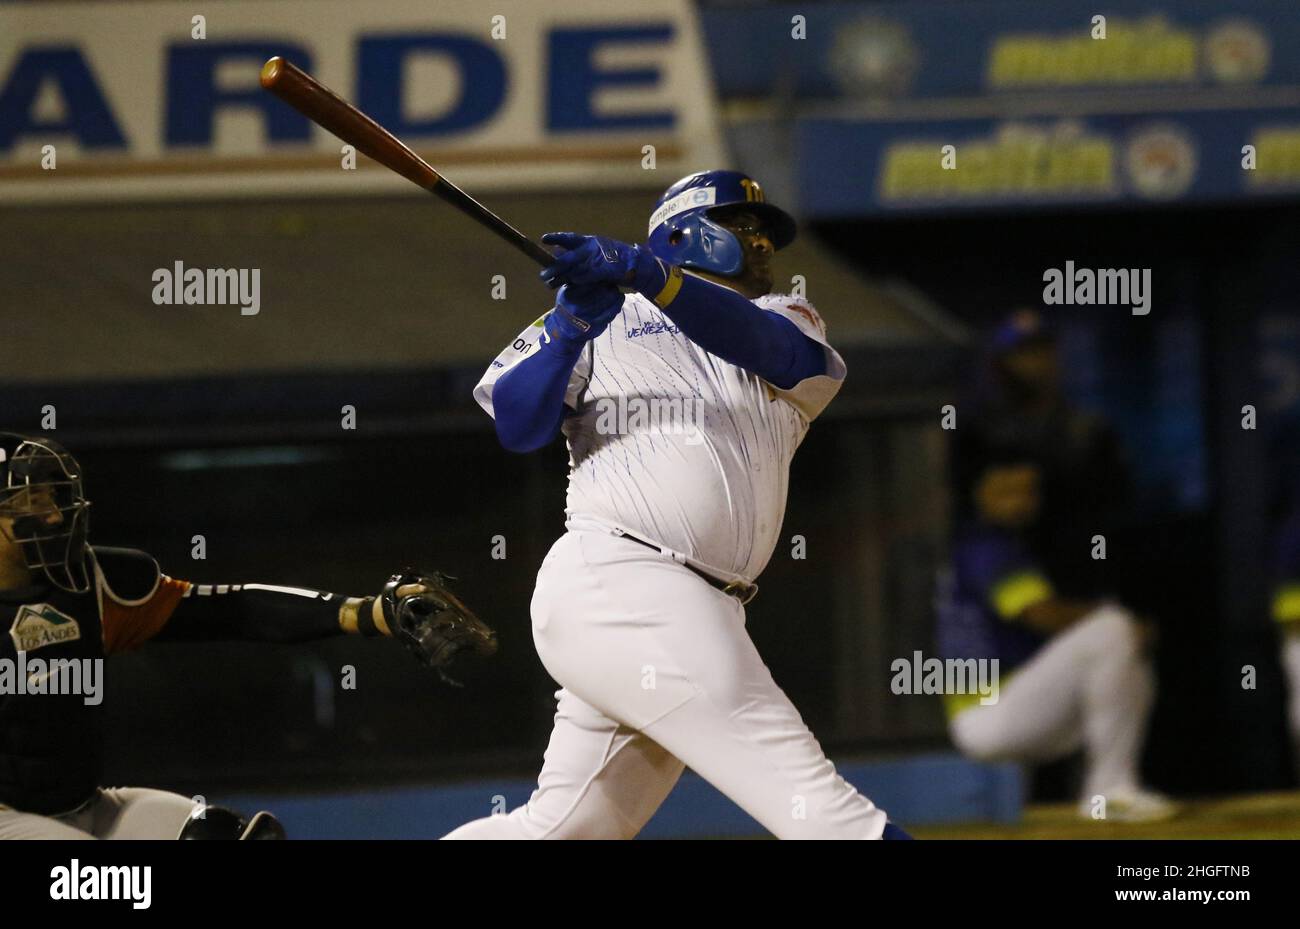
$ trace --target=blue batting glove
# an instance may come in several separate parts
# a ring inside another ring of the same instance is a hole
[[[555,309],[546,316],[544,325],[547,333],[551,338],[574,344],[590,341],[600,335],[622,308],[625,295],[615,286],[608,283],[583,285],[567,284],[561,287],[557,296]]]
[[[545,245],[560,246],[566,250],[540,273],[541,279],[553,288],[566,284],[580,284],[607,283],[631,287],[643,249],[603,236],[593,236],[564,232],[545,234],[541,239]]]

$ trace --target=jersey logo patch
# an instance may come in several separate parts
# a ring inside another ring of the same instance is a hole
[[[77,621],[46,603],[23,605],[18,611],[10,631],[10,635],[18,651],[29,652],[49,645],[65,643],[81,639],[81,630]]]

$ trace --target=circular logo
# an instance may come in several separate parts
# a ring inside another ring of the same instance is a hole
[[[870,95],[885,94],[902,95],[910,86],[918,66],[918,51],[906,27],[893,21],[869,17],[851,21],[838,30],[827,59],[827,72],[844,93]]]
[[[1204,42],[1204,59],[1210,76],[1221,83],[1234,83],[1257,82],[1264,77],[1270,64],[1271,46],[1269,39],[1256,23],[1245,20],[1227,20],[1216,25],[1209,30]]]
[[[1197,165],[1197,155],[1195,145],[1188,134],[1180,127],[1172,125],[1159,125],[1140,130],[1129,139],[1125,156],[1125,166],[1133,191],[1142,196],[1153,199],[1171,199],[1185,192],[1195,177]]]

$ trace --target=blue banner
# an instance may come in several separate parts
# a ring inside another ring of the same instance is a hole
[[[1294,0],[1113,0],[1097,6],[1045,0],[1006,0],[1002,2],[949,2],[782,4],[760,8],[705,10],[704,23],[720,93],[730,97],[759,97],[787,91],[800,98],[879,98],[896,100],[999,95],[1024,92],[1109,93],[1119,90],[1172,90],[1201,93],[1300,86],[1300,13]]]
[[[927,122],[806,119],[795,126],[796,176],[804,215],[826,217],[902,212],[1092,204],[1102,205],[1286,197],[1300,194],[1300,110],[1278,109],[1221,112],[1185,111],[1162,113],[999,120],[980,118]]]

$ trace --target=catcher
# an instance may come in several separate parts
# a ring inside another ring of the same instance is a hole
[[[443,575],[406,570],[391,577],[376,597],[348,597],[306,589],[259,584],[197,585],[162,574],[156,561],[143,551],[88,545],[88,507],[79,464],[58,442],[0,432],[0,619],[9,634],[0,638],[0,839],[35,838],[176,839],[283,839],[283,829],[268,812],[246,819],[218,807],[197,808],[188,797],[152,788],[100,788],[102,741],[98,711],[100,702],[66,686],[80,667],[102,667],[101,659],[155,641],[241,640],[290,643],[346,634],[395,638],[446,679],[444,670],[463,649],[487,656],[496,651],[496,635],[447,590]]]

